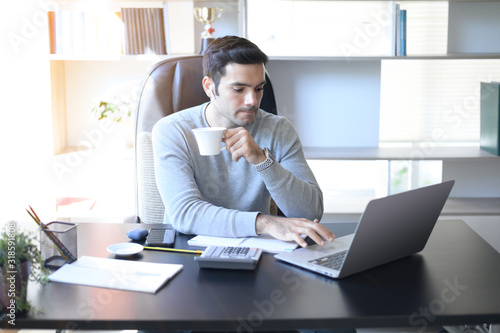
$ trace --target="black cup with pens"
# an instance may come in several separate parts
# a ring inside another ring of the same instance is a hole
[[[46,224],[41,221],[31,206],[27,210],[28,213],[38,225],[40,229],[40,250],[42,259],[46,268],[53,269],[59,268],[67,263],[71,263],[77,260],[77,223],[54,221]]]
[[[44,228],[43,226],[40,231],[40,238],[41,254],[45,267],[51,269],[57,269],[66,263],[70,263],[76,260],[77,256],[77,224],[65,222],[54,221],[46,224]],[[62,251],[60,251],[61,247],[54,242],[55,237],[64,247]],[[48,236],[53,234],[53,237]]]

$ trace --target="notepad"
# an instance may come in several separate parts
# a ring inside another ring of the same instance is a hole
[[[190,246],[198,246],[202,247],[213,246],[240,246],[261,248],[265,252],[276,253],[292,251],[297,248],[298,244],[292,241],[283,241],[276,239],[269,235],[262,235],[255,237],[244,237],[240,238],[220,237],[199,235],[187,241]]]
[[[183,266],[179,264],[170,264],[143,262],[82,256],[76,261],[70,264],[66,264],[48,277],[50,281],[106,288],[152,293],[156,293],[159,288],[181,271]]]

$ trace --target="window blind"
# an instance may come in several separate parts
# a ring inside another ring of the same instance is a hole
[[[437,144],[442,143],[478,143],[480,134],[480,82],[500,81],[500,60],[449,60],[390,60],[382,62],[380,119],[379,138],[380,142],[433,142]]]

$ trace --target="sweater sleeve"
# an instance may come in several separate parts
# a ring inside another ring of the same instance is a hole
[[[255,222],[258,212],[246,212],[217,206],[207,201],[200,193],[196,180],[191,153],[191,149],[197,145],[189,141],[191,137],[185,133],[185,128],[174,122],[169,122],[165,119],[157,123],[153,129],[153,147],[155,158],[155,169],[157,185],[165,207],[165,222],[170,223],[179,231],[186,234],[208,235],[232,237],[238,237],[255,236]]]
[[[310,220],[316,219],[320,220],[323,214],[323,194],[305,158],[300,140],[297,133],[289,121],[283,118],[276,129],[277,137],[270,149],[276,160],[269,168],[259,173],[272,197],[280,209],[286,217],[306,218]]]

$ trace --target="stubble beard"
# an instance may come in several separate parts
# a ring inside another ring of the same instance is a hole
[[[256,118],[257,113],[258,111],[258,107],[253,106],[255,107],[247,107],[239,108],[236,110],[234,122],[237,126],[247,126],[253,124]],[[238,117],[239,113],[241,116],[241,112],[244,112],[245,117],[244,118]],[[253,113],[250,118],[248,112],[252,112]]]

